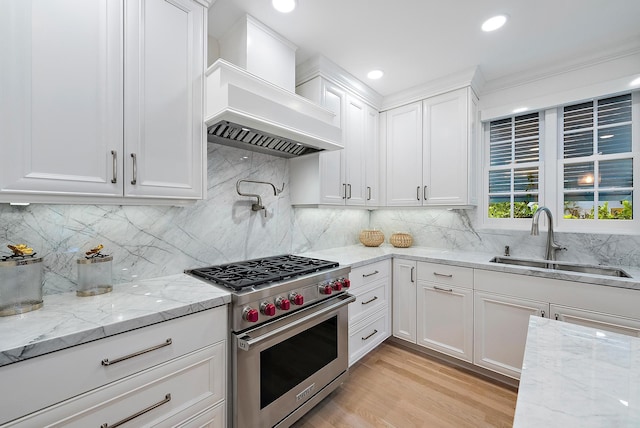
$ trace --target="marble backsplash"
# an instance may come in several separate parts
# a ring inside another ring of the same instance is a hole
[[[482,229],[478,227],[476,210],[438,209],[392,210],[383,209],[371,212],[370,227],[379,229],[384,232],[387,242],[390,235],[395,232],[407,232],[413,236],[415,246],[432,247],[444,249],[485,252],[497,255],[503,254],[505,246],[509,245],[511,255],[515,257],[526,257],[542,258],[545,252],[546,232],[541,228],[539,236],[531,236],[529,231]],[[640,266],[640,235],[617,235],[555,232],[556,241],[568,249],[557,253],[558,260],[607,265]]]
[[[279,254],[313,251],[358,244],[358,232],[364,228],[378,228],[384,232],[387,240],[393,232],[402,231],[413,234],[415,246],[502,254],[508,244],[514,257],[541,257],[544,253],[546,233],[533,238],[527,231],[489,230],[477,228],[475,210],[414,209],[383,209],[371,211],[359,209],[291,208],[288,187],[288,163],[285,159],[213,144],[208,144],[208,188],[207,199],[187,207],[158,206],[48,205],[35,204],[25,207],[0,205],[0,254],[9,254],[9,249],[2,250],[8,243],[26,243],[44,257],[45,281],[44,294],[55,294],[75,290],[77,276],[76,259],[93,246],[103,244],[105,253],[113,255],[114,283],[151,278],[179,273],[185,269]],[[557,233],[557,240],[569,249],[557,255],[562,260],[640,267],[640,236]],[[251,211],[251,205],[255,199],[237,195],[236,181],[246,179],[271,182],[278,187],[285,183],[284,191],[276,197],[269,186],[242,183],[242,192],[261,194],[268,213]]]
[[[8,243],[26,243],[44,257],[44,294],[55,294],[75,290],[77,275],[77,259],[93,246],[103,243],[104,253],[113,255],[113,276],[116,283],[180,273],[185,269],[259,257],[357,244],[359,230],[368,226],[369,212],[365,210],[315,209],[295,209],[290,206],[288,187],[288,163],[286,159],[213,144],[208,144],[208,186],[207,199],[188,207],[154,206],[62,205],[35,204],[25,207],[0,205],[0,254],[9,254],[9,249],[3,250]],[[275,197],[270,186],[242,183],[242,192],[261,194],[267,212],[252,212],[251,205],[256,199],[237,195],[236,181],[246,179],[271,182],[279,188],[285,183],[284,191]]]

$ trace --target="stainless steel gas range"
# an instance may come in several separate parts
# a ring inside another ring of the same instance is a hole
[[[347,305],[356,299],[345,292],[351,286],[348,277],[351,267],[342,267],[335,262],[291,255],[282,255],[190,270],[185,272],[231,290],[230,327],[232,403],[231,425],[238,428],[271,427],[288,427],[343,382],[348,373],[348,318]]]

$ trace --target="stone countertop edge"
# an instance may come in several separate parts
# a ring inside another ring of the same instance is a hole
[[[614,333],[540,317],[530,316],[522,373],[520,381],[513,427],[518,428],[529,428],[546,426],[591,428],[602,427],[636,427],[640,426],[640,338]]]
[[[479,252],[472,252],[421,247],[398,248],[383,244],[379,247],[366,247],[362,245],[357,245],[303,253],[299,255],[336,261],[343,265],[347,265],[356,268],[378,261],[398,257],[413,260],[495,271],[561,280],[574,281],[599,285],[631,289],[640,291],[640,267],[614,266],[625,270],[633,278],[622,278],[573,272],[553,271],[549,269],[492,263],[488,260],[501,255]]]
[[[44,304],[42,308],[32,312],[0,318],[0,367],[31,358],[175,318],[228,304],[231,299],[230,293],[184,273],[162,277],[115,285],[111,292],[95,296],[79,297],[74,292],[44,296]]]

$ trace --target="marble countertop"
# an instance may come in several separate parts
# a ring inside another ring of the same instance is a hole
[[[514,428],[565,427],[613,427],[620,428],[640,426],[640,338],[613,333],[544,318],[531,316],[529,323],[527,340],[515,414]]]
[[[640,290],[640,267],[616,266],[625,270],[632,278],[622,278],[591,274],[559,271],[542,268],[528,267],[495,263],[489,261],[499,254],[493,254],[478,252],[470,252],[423,247],[397,248],[384,244],[379,247],[366,247],[362,245],[358,245],[304,253],[299,255],[336,261],[343,265],[349,265],[353,268],[365,265],[369,263],[394,257],[400,257],[412,260],[454,265],[466,267],[556,279],[581,282],[623,288]]]
[[[42,308],[32,312],[0,318],[0,367],[12,363],[131,330],[230,303],[230,293],[185,274],[178,274],[159,278],[114,285],[112,292],[96,296],[86,297],[76,297],[75,292],[44,296],[44,304]]]

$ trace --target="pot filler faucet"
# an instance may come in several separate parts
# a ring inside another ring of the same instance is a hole
[[[540,206],[536,211],[533,216],[531,231],[531,235],[535,236],[539,235],[539,224],[538,226],[539,218],[541,213],[546,213],[548,218],[548,230],[546,246],[545,259],[556,261],[556,251],[561,250],[566,250],[566,248],[562,246],[555,242],[554,238],[553,223],[553,217],[550,209],[544,206]]]
[[[238,195],[242,196],[246,196],[253,197],[257,198],[257,203],[252,203],[252,211],[264,210],[265,218],[267,215],[267,211],[262,203],[261,195],[256,194],[241,193],[240,189],[240,183],[244,182],[246,183],[263,184],[268,185],[272,187],[274,192],[274,196],[277,196],[284,190],[285,184],[284,182],[281,189],[277,189],[274,184],[268,182],[248,180],[238,180],[236,184],[236,188]]]

